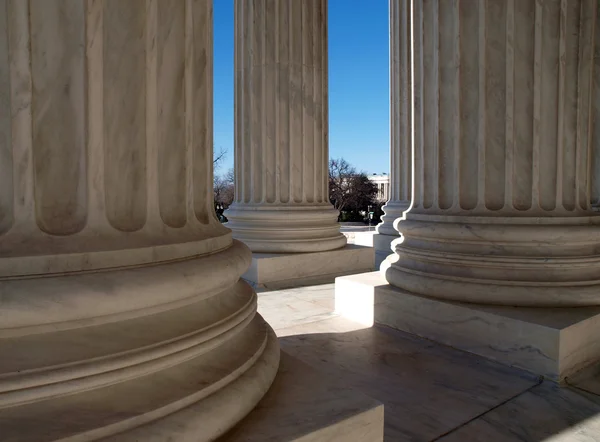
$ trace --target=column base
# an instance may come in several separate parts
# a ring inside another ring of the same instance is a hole
[[[76,272],[42,278],[0,279],[1,304],[0,319],[0,438],[3,442],[32,441],[90,441],[95,440],[160,442],[168,440],[203,442],[214,441],[250,413],[270,387],[278,370],[279,346],[275,333],[256,311],[257,294],[239,277],[251,262],[251,253],[243,244],[234,241],[229,248],[202,257],[153,265],[99,272]]]
[[[338,249],[345,246],[347,239],[340,231],[340,227],[337,220],[339,213],[330,204],[306,205],[261,205],[233,203],[225,213],[229,221],[226,226],[232,230],[233,237],[243,242],[255,253],[305,253],[326,251]]]
[[[335,297],[336,312],[350,319],[370,325],[376,323],[388,326],[541,375],[552,380],[560,381],[600,360],[600,342],[597,338],[600,334],[600,307],[551,308],[511,307],[482,305],[445,301],[416,295],[389,285],[380,271],[336,278]]]
[[[250,267],[242,277],[256,289],[266,289],[275,290],[310,285],[322,284],[332,282],[339,276],[366,272],[374,270],[374,248],[352,245],[348,245],[340,249],[329,251],[306,253],[253,253],[252,262]]]
[[[382,262],[390,255],[394,253],[391,247],[392,242],[400,237],[397,235],[390,235],[379,233],[373,236],[373,247],[375,248],[376,260],[376,267],[379,268]]]
[[[221,442],[253,442],[274,441],[283,442],[300,441],[361,442],[383,442],[384,418],[384,408],[381,403],[343,385],[339,381],[324,374],[282,351],[279,371],[269,391],[254,410],[229,433],[220,439]],[[335,409],[335,414],[330,413]]]

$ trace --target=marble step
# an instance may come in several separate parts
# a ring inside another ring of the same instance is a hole
[[[220,442],[350,442],[376,442],[383,441],[384,418],[383,405],[377,401],[347,386],[337,378],[319,371],[282,351],[279,371],[271,388],[256,408],[229,433],[221,438]]]
[[[265,289],[274,290],[331,283],[339,276],[371,271],[374,269],[375,257],[374,248],[349,244],[340,249],[319,252],[301,253],[253,253],[251,266],[242,277],[259,292]]]
[[[455,348],[485,357],[563,383],[565,379],[600,361],[600,340],[596,339],[600,332],[600,307],[552,308],[513,307],[454,302],[417,295],[390,285],[381,272],[371,272],[337,278],[335,288],[335,310],[343,317],[369,326],[375,323],[387,326]]]

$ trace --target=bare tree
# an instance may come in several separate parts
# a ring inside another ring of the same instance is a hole
[[[214,152],[213,159],[213,168],[214,170],[218,170],[223,161],[226,157],[227,153],[227,150],[221,147],[218,152]]]
[[[355,168],[344,159],[330,159],[329,166],[329,193],[330,201],[338,211],[351,210],[362,210],[366,209],[368,205],[373,204],[377,193],[377,188],[375,184],[370,181],[364,172],[357,172]]]
[[[229,168],[228,172],[222,175],[215,175],[213,181],[214,193],[214,197],[215,205],[222,205],[225,209],[231,205],[234,199],[234,194],[235,190],[234,183],[234,170]]]

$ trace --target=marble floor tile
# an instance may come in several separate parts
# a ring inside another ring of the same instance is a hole
[[[579,372],[573,376],[566,379],[567,384],[577,389],[591,394],[600,400],[600,364],[595,364],[595,365]]]
[[[325,285],[314,286],[307,290],[297,290],[291,293],[298,298],[315,304],[323,307],[331,311],[335,311],[335,284],[323,284]]]
[[[592,393],[600,393],[600,370],[589,371],[582,376],[567,380],[573,388],[561,388],[548,381],[543,382],[535,376],[480,357],[385,327],[371,328],[336,315],[333,310],[334,284],[259,293],[259,308],[276,330],[283,349],[328,376],[333,377],[385,404],[385,442],[442,440],[448,442],[558,441],[563,442],[600,441],[600,396]]]
[[[270,299],[281,297],[292,296],[304,301],[311,302],[315,302],[325,300],[334,300],[335,284],[325,284],[313,286],[303,287],[272,291],[263,291],[259,292],[259,297],[264,297]]]
[[[324,373],[336,376],[352,387],[384,403],[385,407],[385,440],[390,442],[413,441],[430,441],[468,422],[489,410],[522,393],[540,382],[536,376],[492,362],[488,360],[384,327],[367,328],[339,317],[278,330],[282,349]]]
[[[336,316],[333,312],[335,303],[334,296],[334,284],[327,284],[323,285],[264,292],[258,293],[258,311],[267,321],[276,330],[289,327],[300,324],[318,321]]]
[[[444,442],[504,442],[521,441],[532,442],[536,441],[557,442],[585,442],[600,441],[600,403],[592,401],[573,390],[546,381],[480,417],[440,439]]]
[[[357,391],[350,388],[336,377],[327,376],[282,351],[278,375],[269,391],[254,410],[219,442],[325,442],[381,442],[383,435],[383,406],[375,400]]]
[[[303,300],[290,293],[282,293],[282,291],[259,294],[258,303],[258,311],[275,330],[299,324],[308,323],[330,318],[334,316],[332,309],[323,306],[316,303]]]
[[[345,318],[335,316],[323,320],[311,322],[310,327],[306,327],[306,324],[299,324],[291,327],[283,328],[276,330],[276,334],[280,338],[288,336],[301,335],[332,333],[345,333],[364,329],[369,327],[362,324],[345,319]]]

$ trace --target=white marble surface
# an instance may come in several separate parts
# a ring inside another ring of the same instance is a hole
[[[354,244],[357,245],[369,247],[373,247],[373,241],[374,235],[377,233],[374,231],[368,231],[366,232],[355,232],[354,235]]]
[[[566,384],[586,393],[600,397],[600,363],[597,363],[566,378]]]
[[[388,257],[394,254],[394,251],[392,247],[392,242],[398,239],[398,235],[393,235],[395,236],[379,233],[373,237],[373,245],[375,249],[376,255],[376,269],[380,269],[381,265],[385,260]]]
[[[374,248],[349,244],[344,247],[336,250],[305,253],[253,253],[252,262],[250,267],[243,277],[257,288],[280,289],[297,286],[321,284],[331,282],[338,276],[374,270]]]
[[[508,364],[557,380],[561,380],[595,362],[600,360],[600,346],[597,337],[600,332],[600,308],[568,308],[560,309],[499,307],[461,303],[454,303],[415,295],[388,285],[379,271],[365,274],[342,277],[336,280],[336,305],[345,316],[368,324],[374,322],[386,325]]]
[[[375,288],[388,284],[379,272],[369,272],[362,274],[336,278],[335,287],[335,311],[345,318],[370,326],[374,325]]]
[[[572,390],[558,387],[547,382],[535,387],[493,410],[457,429],[439,440],[445,442],[461,442],[465,441],[482,442],[543,441],[548,442],[596,442],[600,440],[600,395],[591,400]]]
[[[304,300],[285,290],[280,291],[268,292],[259,293],[258,305],[261,312],[272,327],[276,330],[293,325],[302,323],[319,321],[333,317],[333,309],[318,303],[316,300]]]
[[[221,438],[218,442],[368,442],[383,442],[383,421],[384,407],[377,401],[351,388],[342,381],[337,376],[319,371],[282,351],[280,369],[271,389],[253,412],[228,434]]]
[[[600,390],[594,390],[597,394],[588,394],[579,389],[561,387],[520,370],[507,367],[471,354],[400,332],[380,327],[372,328],[336,315],[316,322],[313,317],[306,316],[303,323],[298,314],[294,320],[286,321],[286,313],[279,316],[277,333],[286,351],[327,375],[332,374],[347,386],[352,386],[385,405],[385,442],[448,440],[453,441],[511,442],[517,440],[526,442],[553,441],[565,442],[576,441],[586,442],[599,441]],[[329,285],[293,289],[292,293],[301,301],[308,302],[334,297],[334,287]],[[265,297],[258,305],[262,312],[277,299],[278,292],[272,292],[273,297]],[[593,386],[591,382],[576,384],[580,388]]]
[[[520,393],[538,382],[536,377],[475,356],[389,329],[366,327],[338,317],[318,322],[304,324],[276,331],[280,337],[281,348],[326,374],[334,376],[385,404],[386,441],[394,442],[407,440],[430,441]]]

